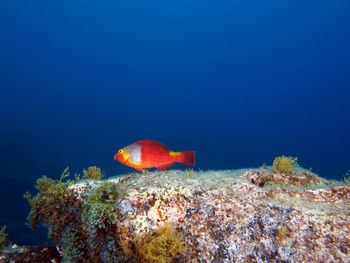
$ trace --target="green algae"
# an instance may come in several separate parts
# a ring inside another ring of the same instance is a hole
[[[113,245],[118,238],[117,236],[112,234],[115,230],[119,218],[118,211],[115,205],[119,196],[119,190],[115,183],[107,182],[103,182],[100,186],[96,187],[93,191],[89,193],[82,206],[81,217],[82,223],[88,232],[87,241],[90,247],[89,256],[93,258],[100,257],[103,252],[103,247],[100,245],[104,243],[109,243],[109,254],[104,256],[113,261],[116,261],[118,250],[116,245]],[[111,238],[106,241],[106,236]]]
[[[2,226],[2,227],[0,231],[0,249],[4,249],[6,247],[7,239],[7,234],[5,233],[6,229],[6,225]]]
[[[39,192],[33,197],[28,191],[24,196],[28,201],[31,208],[28,218],[28,224],[35,230],[40,222],[48,227],[48,235],[62,251],[63,255],[63,262],[73,262],[86,261],[97,262],[94,259],[101,257],[101,253],[105,253],[104,258],[110,259],[110,262],[115,261],[116,247],[111,245],[109,250],[101,247],[107,234],[118,219],[118,215],[114,205],[119,197],[119,192],[117,187],[114,183],[108,182],[104,182],[94,188],[84,200],[79,201],[71,186],[79,181],[65,180],[70,174],[67,167],[62,174],[60,180],[55,180],[44,176],[38,179],[35,186]],[[96,180],[103,177],[100,169],[95,167],[91,167],[83,171],[84,176]]]
[[[59,180],[55,180],[44,176],[38,179],[35,186],[39,192],[34,196],[27,192],[24,196],[28,201],[31,208],[28,218],[28,223],[34,230],[41,223],[48,227],[48,235],[61,250],[63,258],[62,262],[118,262],[121,255],[130,256],[128,262],[135,260],[142,262],[170,262],[170,258],[176,258],[180,252],[184,252],[184,246],[178,234],[176,234],[172,226],[168,225],[160,228],[153,234],[139,236],[132,243],[134,247],[132,255],[127,250],[118,234],[121,228],[118,204],[120,197],[120,189],[114,181],[99,181],[103,174],[100,169],[95,167],[91,167],[83,171],[83,178],[89,178],[80,181],[80,176],[75,176],[76,180],[68,180],[70,173],[68,167],[64,170]],[[161,261],[147,259],[151,254],[153,258],[169,249],[171,250],[164,256],[160,257]],[[81,199],[75,187],[82,187]],[[191,176],[194,172],[188,172]]]
[[[27,192],[24,196],[28,201],[31,208],[28,218],[28,224],[34,229],[36,229],[39,221],[40,220],[49,225],[54,225],[58,228],[54,232],[60,231],[69,222],[70,218],[65,215],[65,208],[69,206],[72,198],[70,198],[71,192],[67,190],[70,185],[74,182],[72,181],[63,182],[63,179],[69,176],[67,167],[62,174],[60,180],[55,180],[44,176],[38,179],[35,187],[40,191],[36,196],[32,197],[30,193]]]
[[[40,191],[33,197],[28,192],[23,196],[28,200],[31,210],[28,216],[28,223],[32,229],[37,229],[39,221],[48,227],[48,236],[53,240],[56,245],[60,246],[64,253],[63,262],[76,262],[82,259],[82,255],[85,247],[81,226],[78,222],[79,208],[82,205],[75,203],[74,193],[68,188],[75,182],[70,180],[63,182],[64,179],[70,176],[69,170],[68,166],[63,172],[59,180],[55,180],[44,176],[38,179],[35,187]]]

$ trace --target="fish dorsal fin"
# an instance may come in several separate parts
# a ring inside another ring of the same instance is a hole
[[[160,170],[164,170],[169,168],[174,165],[174,162],[171,163],[163,164],[155,166],[156,168]]]

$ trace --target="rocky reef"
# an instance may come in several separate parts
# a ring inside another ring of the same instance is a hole
[[[250,169],[215,171],[172,170],[138,173],[101,180],[102,176],[86,176],[87,179],[63,182],[62,178],[56,181],[45,177],[38,180],[37,186],[39,193],[34,197],[26,195],[32,208],[29,218],[30,223],[34,229],[40,221],[48,227],[50,236],[62,255],[62,262],[302,262],[350,262],[350,186],[344,183],[328,181],[307,170],[299,168],[286,172],[268,167],[257,169]]]

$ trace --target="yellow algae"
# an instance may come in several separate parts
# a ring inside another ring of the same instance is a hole
[[[137,260],[143,263],[169,263],[180,256],[180,254],[185,252],[187,249],[187,245],[183,242],[180,234],[175,232],[173,225],[170,223],[166,223],[161,227],[159,227],[156,231],[152,231],[142,235],[135,237],[136,257]]]
[[[104,176],[104,175],[100,168],[99,168],[95,166],[91,166],[93,167],[88,167],[88,168],[86,171],[84,168],[83,173],[83,178],[87,178],[97,180],[101,180]]]
[[[297,157],[287,157],[283,155],[283,156],[276,157],[273,162],[273,168],[274,172],[288,172],[292,171],[297,167],[298,167],[297,161]]]

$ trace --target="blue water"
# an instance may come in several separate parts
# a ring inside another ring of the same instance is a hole
[[[271,164],[275,156],[284,155],[297,156],[299,164],[327,178],[340,179],[350,168],[350,6],[349,0],[322,1],[196,0],[164,0],[142,1],[137,0],[75,1],[31,1],[3,0],[0,4],[0,224],[7,224],[10,241],[20,244],[41,244],[46,239],[45,230],[32,231],[24,224],[29,208],[22,195],[27,190],[33,191],[35,180],[43,174],[57,178],[67,165],[74,174],[91,165],[100,166],[107,176],[113,176],[134,170],[114,161],[113,156],[117,149],[141,139],[159,140],[174,151],[196,150],[196,169],[231,169]],[[175,168],[185,168],[179,164]]]

